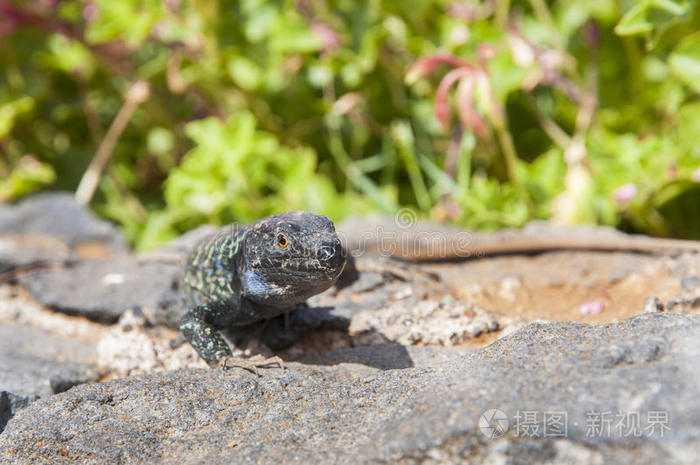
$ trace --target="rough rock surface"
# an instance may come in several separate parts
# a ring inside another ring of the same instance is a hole
[[[479,307],[466,304],[448,296],[438,301],[427,300],[410,305],[400,302],[396,302],[389,306],[380,310],[361,311],[353,317],[349,330],[351,336],[369,332],[375,332],[384,336],[387,340],[406,345],[421,343],[448,346],[465,342],[468,339],[476,337],[485,332],[498,330],[498,322],[485,310]]]
[[[347,243],[378,252],[356,256],[336,286],[289,313],[259,326],[229,331],[226,336],[238,345],[235,355],[278,354],[290,369],[268,369],[258,379],[246,371],[208,369],[174,327],[184,311],[178,288],[181,264],[187,252],[211,227],[198,228],[144,257],[130,254],[115,229],[75,203],[69,194],[35,196],[14,206],[0,206],[0,272],[11,270],[0,277],[0,463],[288,463],[566,463],[697,463],[700,447],[700,314],[700,263],[697,252],[675,254],[631,253],[623,245],[629,237],[609,229],[572,227],[562,231],[543,224],[497,234],[474,234],[425,223],[416,225],[426,240],[468,236],[471,245],[550,233],[593,240],[614,234],[623,246],[612,251],[563,250],[496,255],[470,254],[467,260],[408,263],[380,255],[390,253],[372,238],[399,237],[411,227],[401,218],[385,223],[363,223]],[[420,242],[419,253],[433,243]]]
[[[98,218],[87,209],[77,204],[71,193],[52,193],[31,196],[14,205],[0,204],[0,273],[48,263],[55,263],[84,258],[108,257],[114,254],[126,251],[126,242],[116,227],[105,221]]]
[[[29,326],[3,323],[0,327],[0,432],[13,414],[39,397],[62,392],[77,384],[98,380],[98,371],[93,362],[95,355],[94,345],[80,340],[57,336]]]
[[[0,433],[3,431],[8,421],[20,410],[27,407],[30,404],[39,398],[37,395],[18,395],[8,391],[0,390]]]
[[[71,252],[68,246],[60,240],[45,236],[21,236],[8,235],[4,236],[0,236],[0,273],[4,273],[10,271],[20,268],[25,268],[51,261],[60,262],[68,260],[71,256]]]
[[[414,347],[397,351],[390,345],[381,369],[293,364],[289,370],[269,369],[259,378],[242,370],[180,370],[127,378],[104,383],[78,386],[62,394],[35,402],[11,419],[0,438],[0,449],[6,452],[0,463],[42,462],[71,463],[379,463],[387,461],[405,463],[588,463],[696,464],[700,448],[700,316],[662,313],[638,316],[616,324],[593,326],[580,323],[532,324],[484,348],[472,352]],[[385,346],[346,350],[341,355],[360,350],[351,362],[380,358]],[[508,432],[498,439],[498,424],[488,409],[499,409],[510,424]],[[609,415],[613,420],[609,429],[596,430],[595,419]],[[618,429],[616,416],[619,411],[626,420]],[[407,355],[414,363],[406,367]]]
[[[97,362],[100,369],[114,377],[123,377],[129,375],[182,368],[206,368],[207,364],[201,359],[192,346],[184,343],[175,348],[171,347],[171,342],[179,337],[179,332],[168,328],[154,327],[148,323],[144,315],[139,312],[127,310],[102,338],[97,342]]]
[[[38,236],[47,236],[60,240],[70,248],[74,248],[87,243],[97,243],[104,244],[114,250],[126,250],[126,242],[115,226],[98,218],[87,209],[75,202],[73,193],[49,193],[33,195],[21,201],[16,205],[0,204],[0,236],[13,235]]]
[[[138,308],[159,323],[171,313],[177,314],[181,312],[179,286],[180,264],[176,262],[161,262],[144,260],[138,257],[127,255],[108,260],[86,260],[71,264],[27,272],[20,275],[17,280],[23,286],[42,304],[56,310],[72,315],[80,315],[99,322],[114,323],[123,312],[129,309]]]

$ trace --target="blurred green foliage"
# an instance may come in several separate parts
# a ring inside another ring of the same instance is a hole
[[[700,238],[700,146],[694,139],[700,132],[700,3],[689,0],[464,0],[278,1],[124,0],[0,0],[0,200],[10,200],[39,189],[76,189],[134,82],[147,81],[151,91],[120,134],[91,205],[101,214],[121,224],[136,248],[147,249],[203,222],[250,221],[267,214],[294,209],[314,210],[338,220],[350,214],[376,212],[390,214],[407,205],[427,216],[476,228],[516,227],[534,218],[605,223],[648,233]]]

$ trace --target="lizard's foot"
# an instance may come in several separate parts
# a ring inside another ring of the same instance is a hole
[[[276,366],[284,370],[285,368],[283,361],[279,356],[267,357],[262,356],[264,355],[259,354],[248,358],[239,358],[228,355],[221,358],[218,363],[219,366],[225,369],[236,367],[247,370],[253,373],[257,376],[260,376],[257,368],[268,368],[274,366]]]

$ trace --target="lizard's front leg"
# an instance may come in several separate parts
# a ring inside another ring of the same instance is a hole
[[[184,337],[196,350],[203,359],[211,366],[220,366],[226,369],[236,367],[245,369],[259,375],[258,368],[268,367],[274,365],[284,369],[283,361],[279,357],[275,356],[268,358],[257,356],[247,359],[235,359],[227,343],[218,330],[229,325],[230,321],[223,318],[216,318],[223,313],[217,311],[217,307],[210,304],[202,304],[186,314],[181,321],[180,329]]]
[[[219,313],[216,308],[212,308],[212,304],[202,304],[185,314],[180,323],[180,329],[184,337],[195,349],[204,360],[210,365],[217,365],[222,358],[233,355],[227,343],[218,331],[218,327],[225,327],[225,324],[215,324],[219,322],[213,317]]]

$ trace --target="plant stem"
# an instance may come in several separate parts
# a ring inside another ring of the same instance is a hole
[[[138,106],[146,100],[150,92],[148,84],[144,81],[136,81],[128,90],[125,95],[125,102],[118,112],[98,148],[95,155],[83,176],[76,191],[75,196],[77,202],[82,205],[89,204],[93,196],[105,167],[111,158],[116,144]]]
[[[404,163],[419,208],[423,211],[429,211],[432,203],[423,179],[419,164],[416,158],[414,147],[414,143],[415,139],[410,125],[405,122],[401,121],[392,124],[392,134],[397,144],[398,152]]]
[[[528,95],[531,108],[536,120],[550,139],[561,148],[564,149],[570,145],[571,141],[571,137],[552,119],[540,111],[537,105],[535,98],[530,95]]]
[[[329,130],[329,151],[338,166],[345,176],[355,188],[364,193],[384,211],[388,213],[396,210],[396,205],[388,201],[386,197],[369,177],[368,177],[352,162],[343,145],[342,139],[339,132],[338,123],[332,120],[340,117],[334,116],[328,118],[327,126]]]
[[[496,16],[495,14],[497,24],[502,28],[505,28],[507,25],[508,15],[510,8],[510,0],[496,0],[497,4],[496,5]]]
[[[447,149],[445,158],[444,171],[451,179],[455,179],[456,174],[462,147],[463,131],[462,127],[458,125],[453,125],[452,132],[449,144]]]
[[[504,159],[506,166],[508,177],[518,189],[522,187],[519,178],[517,168],[517,153],[510,133],[505,126],[498,125],[494,125],[494,128],[504,155]]]
[[[471,163],[473,150],[476,145],[476,137],[471,133],[464,133],[461,140],[460,149],[461,154],[458,161],[458,165],[456,175],[456,180],[458,185],[461,189],[463,196],[466,196],[469,191],[471,184],[471,175],[472,168]]]

